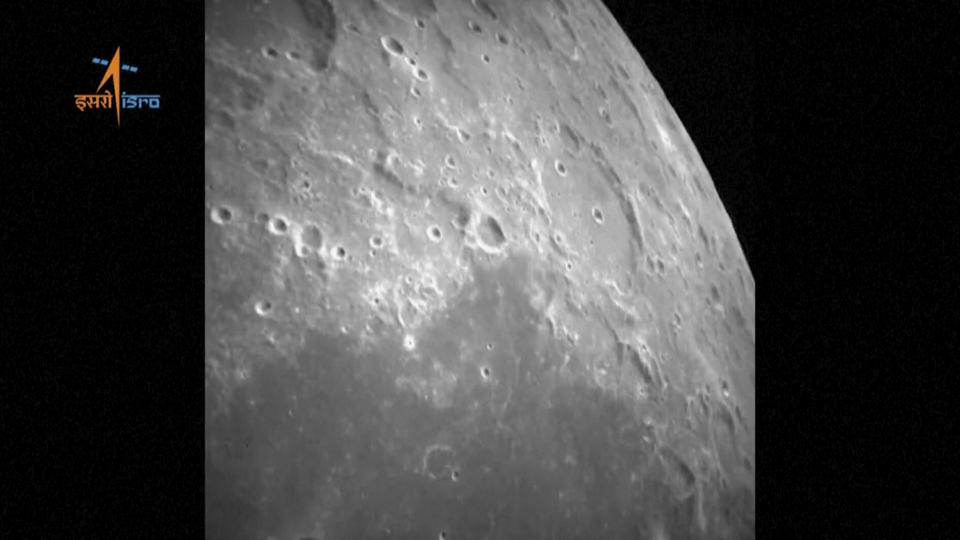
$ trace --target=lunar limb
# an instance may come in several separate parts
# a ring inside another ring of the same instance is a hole
[[[697,150],[657,82],[607,9],[597,0],[210,0],[206,6],[206,315],[205,410],[206,536],[219,539],[380,538],[754,538],[755,283],[729,218]]]

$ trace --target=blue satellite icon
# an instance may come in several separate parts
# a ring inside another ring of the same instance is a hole
[[[132,73],[136,73],[139,69],[135,66],[124,64],[121,66],[121,70],[128,71]],[[107,60],[96,57],[92,58],[92,63],[107,66],[109,62]]]

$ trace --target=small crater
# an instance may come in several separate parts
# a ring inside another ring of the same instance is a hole
[[[211,127],[215,126],[219,126],[229,130],[235,129],[235,121],[233,116],[229,112],[222,110],[208,110],[205,117],[206,121],[206,125]]]
[[[612,118],[606,108],[601,107],[599,110],[599,114],[606,124],[611,125],[612,125]]]
[[[559,129],[559,134],[564,145],[567,150],[575,154],[579,152],[581,145],[580,138],[574,130],[569,126],[565,124],[560,124]]]
[[[470,209],[467,207],[460,204],[457,208],[457,214],[451,222],[454,227],[459,230],[464,230],[469,223],[471,215]]]
[[[424,29],[426,25],[425,21],[421,19],[417,18],[416,20],[415,18],[415,25],[420,29]]]
[[[282,235],[287,233],[288,229],[288,224],[285,218],[281,216],[277,216],[272,219],[268,224],[268,230],[273,234],[278,235]]]
[[[671,327],[675,333],[679,333],[683,326],[683,321],[679,313],[675,312],[671,321]],[[708,394],[710,391],[709,386],[708,384],[707,389]]]
[[[647,362],[643,359],[635,348],[628,344],[618,343],[619,357],[623,360],[627,360],[637,371],[646,385],[652,388],[655,384],[652,371]]]
[[[257,314],[261,316],[266,316],[272,312],[273,307],[270,301],[263,300],[257,302],[254,307]]]
[[[422,94],[420,90],[416,87],[412,87],[411,89],[411,93],[414,97],[419,98]]]
[[[488,366],[483,366],[480,371],[481,371],[481,375],[484,380],[489,379],[491,375],[491,370]]]
[[[473,0],[474,6],[478,8],[482,12],[493,20],[498,20],[498,16],[491,6],[487,4],[484,0]]]
[[[605,100],[607,99],[607,95],[601,83],[597,82],[598,83],[595,83],[594,87],[600,97]]]
[[[273,59],[278,58],[279,54],[277,50],[271,47],[265,47],[262,51],[263,55],[268,58]]]
[[[429,79],[427,72],[422,69],[418,69],[415,74],[416,78],[422,81],[425,81]]]
[[[451,168],[455,168],[456,164],[455,160],[451,155],[447,155],[444,159],[444,163],[447,167]]]
[[[478,233],[481,240],[486,245],[494,248],[498,248],[504,245],[506,241],[505,235],[498,221],[493,216],[487,216],[478,224]]]
[[[307,23],[317,32],[318,36],[331,43],[336,40],[337,18],[333,6],[329,0],[296,0]]]
[[[227,207],[222,206],[212,210],[211,215],[211,220],[215,223],[219,225],[223,225],[229,223],[233,218],[233,212]]]
[[[459,468],[454,468],[451,472],[451,479],[454,483],[455,482],[459,481],[461,473],[460,472]]]
[[[305,259],[309,257],[309,256],[313,254],[313,249],[309,246],[302,244],[298,244],[294,250],[295,254],[298,258]]]
[[[678,455],[668,447],[661,449],[661,455],[666,463],[670,466],[671,472],[671,483],[676,490],[675,494],[681,499],[685,499],[696,488],[696,475],[687,463]]]
[[[491,60],[488,54],[483,54],[482,53],[481,58],[484,63],[490,63]]]
[[[447,531],[445,530],[441,530],[438,536],[439,540],[447,540],[449,535]]]
[[[561,161],[557,160],[555,162],[555,168],[557,172],[560,176],[566,176],[567,170],[565,166]]]
[[[694,175],[693,178],[695,184],[697,189],[701,195],[706,196],[706,194],[702,184],[698,175]]]
[[[428,238],[433,242],[437,243],[441,241],[443,237],[441,229],[438,225],[432,225],[428,227],[427,232]]]
[[[457,135],[461,143],[465,143],[470,142],[471,136],[468,132],[463,129],[458,127],[457,130]]]
[[[416,347],[416,341],[414,336],[408,334],[404,336],[403,343],[404,350],[411,351]]]
[[[475,22],[471,20],[470,19],[467,23],[468,28],[475,33],[481,33],[482,31],[481,27]]]
[[[702,225],[698,225],[698,235],[701,241],[705,248],[709,251],[710,245],[709,239]]]
[[[494,348],[494,344],[490,342],[489,341],[486,345],[486,349],[491,352]]]
[[[462,230],[466,229],[468,224],[470,223],[470,209],[465,206],[457,206],[457,215],[451,220],[451,224],[455,229]]]
[[[509,44],[509,40],[507,36],[497,31],[496,35],[496,39],[499,43],[503,45],[507,45]]]
[[[600,224],[604,224],[604,216],[602,210],[595,206],[592,210],[592,215],[596,223]]]
[[[346,249],[342,246],[336,246],[332,252],[335,259],[340,260],[344,260],[347,255]]]
[[[565,269],[566,267],[567,272],[569,272],[573,270],[573,264],[571,261],[567,261],[565,264]]]
[[[288,51],[287,56],[289,60],[293,61],[297,61],[301,59],[301,55],[299,52],[295,51]]]
[[[256,213],[255,219],[256,223],[260,225],[266,225],[270,219],[269,215],[263,212]]]
[[[395,150],[389,148],[385,148],[378,151],[373,166],[374,172],[381,177],[391,183],[398,184],[402,183],[398,173],[397,166],[400,161],[400,157]]]
[[[726,380],[722,380],[721,383],[721,391],[722,395],[726,398],[729,398],[730,395],[728,382]]]
[[[485,186],[481,186],[480,191],[481,195],[486,196],[489,194],[489,191],[487,187]]]
[[[395,56],[401,56],[404,52],[404,48],[398,40],[391,36],[382,36],[380,40],[383,48],[389,53]]]
[[[714,425],[715,429],[724,428],[728,431],[728,435],[733,438],[736,434],[736,428],[734,419],[732,414],[727,406],[722,404],[715,408],[715,418],[719,421]]]
[[[322,247],[323,241],[323,236],[322,232],[318,226],[314,224],[310,224],[301,232],[301,239],[306,245],[314,249],[318,249]]]
[[[416,60],[414,58],[410,57],[406,57],[406,61],[411,67],[415,67],[417,64]]]

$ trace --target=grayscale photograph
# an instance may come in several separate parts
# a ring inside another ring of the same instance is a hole
[[[206,538],[214,540],[505,539],[751,539],[755,537],[755,281],[732,219],[693,138],[646,59],[602,0],[206,0],[204,18],[204,329],[204,522]],[[672,84],[694,88],[693,77]]]

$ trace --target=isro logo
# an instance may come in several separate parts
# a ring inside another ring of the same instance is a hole
[[[120,63],[120,51],[119,46],[110,61],[96,57],[92,58],[94,64],[107,66],[102,79],[94,94],[74,94],[76,108],[81,111],[88,109],[115,109],[117,121],[119,127],[121,109],[160,109],[160,96],[156,94],[128,94],[120,91],[120,72],[137,73],[140,69],[135,66]],[[99,93],[106,83],[112,79],[113,94],[108,88],[103,93]]]

